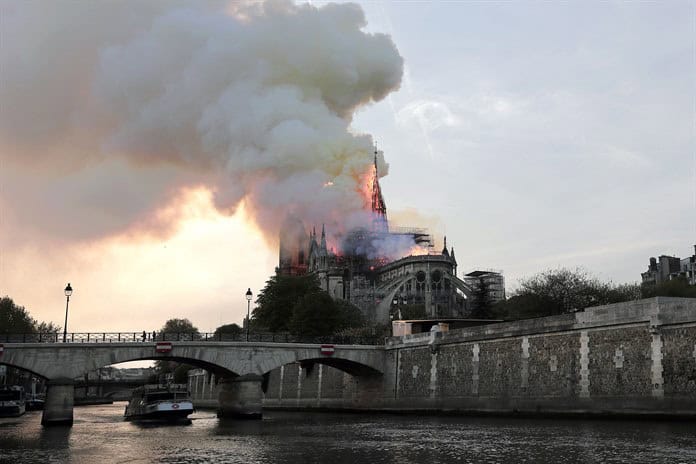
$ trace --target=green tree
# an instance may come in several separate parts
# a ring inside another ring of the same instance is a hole
[[[358,307],[345,300],[334,300],[339,317],[339,325],[332,330],[332,334],[340,331],[346,329],[364,327],[366,323],[363,313]]]
[[[562,268],[540,273],[528,279],[522,280],[517,295],[536,295],[545,299],[549,304],[547,311],[551,314],[560,314],[598,304],[598,297],[602,294],[606,294],[608,290],[607,286],[594,277],[590,276],[586,271],[578,268],[574,270]]]
[[[402,320],[406,320],[423,319],[427,318],[427,313],[425,309],[425,304],[421,303],[416,303],[414,304],[401,304],[397,306],[394,310],[395,319],[399,317],[399,313]]]
[[[472,317],[479,319],[490,319],[492,316],[492,303],[490,291],[490,285],[484,277],[480,277],[474,290],[472,305]]]
[[[188,318],[174,318],[166,321],[164,325],[160,330],[160,334],[164,334],[165,338],[170,340],[181,339],[196,339],[200,338],[200,332],[192,323]]]
[[[0,299],[0,333],[15,334],[36,333],[37,321],[31,317],[25,307],[16,305],[10,297],[6,296]]]
[[[656,285],[643,285],[641,288],[641,293],[643,298],[649,298],[658,296],[675,297],[687,297],[696,298],[696,285],[689,285],[688,280],[682,276]]]
[[[492,316],[497,319],[515,320],[531,318],[550,315],[549,310],[554,304],[550,299],[540,295],[532,294],[521,294],[512,296],[506,300],[500,301],[491,308]]]
[[[610,282],[603,282],[581,269],[570,270],[562,268],[543,272],[520,282],[520,288],[512,294],[508,300],[496,304],[492,309],[493,316],[498,318],[515,319],[563,314],[593,306],[629,301],[641,298],[640,287],[636,284],[615,285]]]
[[[235,323],[219,326],[214,332],[214,338],[218,340],[227,340],[225,339],[233,340],[237,339],[244,331],[242,327]]]
[[[56,333],[61,331],[62,327],[52,322],[45,322],[41,321],[36,327],[36,331],[39,333]]]
[[[61,327],[56,325],[51,322],[38,322],[30,315],[28,310],[23,306],[17,305],[10,296],[5,296],[0,299],[0,333],[5,334],[18,334],[55,333],[60,331]],[[27,372],[16,368],[8,367],[6,377],[6,382],[12,384],[22,384],[28,388],[31,380],[31,375]]]
[[[610,287],[606,296],[606,304],[637,300],[642,298],[641,291],[641,285],[637,283],[629,283],[625,284],[622,284]]]
[[[0,333],[11,334],[50,333],[55,333],[60,331],[61,327],[51,322],[38,322],[31,316],[24,306],[20,306],[15,303],[12,298],[5,296],[0,299]]]
[[[284,276],[277,273],[269,279],[264,288],[260,291],[256,301],[257,306],[253,311],[252,316],[251,327],[261,327],[274,332],[288,331],[290,322],[293,316],[293,311],[298,302],[308,294],[315,294],[321,292],[316,275],[294,276]]]
[[[364,322],[362,315],[359,309],[347,302],[343,301],[335,302],[325,291],[314,293],[309,293],[300,299],[295,305],[289,327],[290,332],[295,335],[310,336],[320,336],[331,335],[346,328],[362,326]]]

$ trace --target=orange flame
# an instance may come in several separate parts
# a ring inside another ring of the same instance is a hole
[[[418,256],[425,255],[429,254],[429,250],[425,247],[419,245],[415,245],[409,249],[407,256]]]

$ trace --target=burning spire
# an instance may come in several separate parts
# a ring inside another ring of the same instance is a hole
[[[376,232],[388,232],[388,222],[386,212],[386,207],[379,183],[378,169],[377,164],[377,156],[378,152],[375,146],[374,155],[374,166],[372,184],[372,196],[371,207],[373,215],[373,230]]]

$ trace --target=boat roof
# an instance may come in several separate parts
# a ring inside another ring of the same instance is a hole
[[[21,386],[13,385],[0,385],[0,390],[7,390],[18,391],[22,391],[25,389]]]

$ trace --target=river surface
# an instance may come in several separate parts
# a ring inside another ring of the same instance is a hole
[[[696,422],[575,420],[413,416],[286,412],[265,411],[264,420],[220,422],[212,411],[200,411],[193,415],[191,425],[145,426],[123,421],[124,402],[111,405],[75,407],[73,427],[42,428],[40,424],[41,412],[30,412],[19,418],[0,418],[0,463],[246,463],[410,464],[455,463],[696,463]]]

